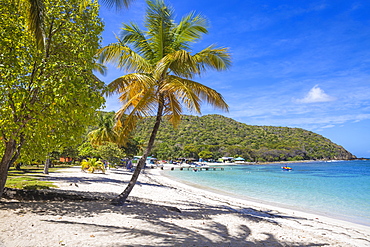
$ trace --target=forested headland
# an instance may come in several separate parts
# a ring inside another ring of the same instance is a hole
[[[257,162],[272,161],[324,160],[339,159],[352,159],[357,158],[341,146],[322,136],[313,132],[298,128],[266,126],[256,126],[248,125],[220,115],[207,115],[199,117],[195,116],[184,115],[180,124],[176,130],[168,122],[164,121],[161,126],[152,154],[159,159],[175,159],[181,157],[191,158],[216,159],[223,156],[234,157],[242,157],[247,161]],[[149,117],[142,120],[139,124],[133,136],[140,143],[145,143],[149,136],[154,122],[154,117]]]

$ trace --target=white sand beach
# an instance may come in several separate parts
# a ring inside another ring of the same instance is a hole
[[[110,246],[370,246],[370,227],[355,224],[300,212],[233,198],[186,185],[170,179],[160,174],[160,170],[150,169],[141,175],[129,198],[130,202],[122,206],[113,206],[107,201],[21,201],[0,199],[0,246],[97,246],[101,247]],[[103,195],[112,198],[124,190],[132,174],[124,169],[111,169],[105,174],[92,174],[80,172],[79,167],[65,169],[59,173],[52,173],[45,178],[52,181],[62,190],[84,191],[94,195]]]

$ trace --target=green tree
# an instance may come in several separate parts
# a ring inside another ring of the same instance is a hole
[[[139,141],[133,138],[131,138],[125,143],[124,150],[126,157],[128,157],[132,158],[136,155],[142,150],[141,145]]]
[[[123,150],[116,144],[114,143],[109,142],[102,145],[101,145],[97,147],[97,154],[98,154],[100,158],[107,161],[113,165],[116,164],[120,164],[121,160],[125,155]]]
[[[96,149],[92,146],[90,141],[86,140],[78,147],[79,156],[82,158],[93,157],[98,157],[98,154]]]
[[[201,158],[204,159],[210,159],[214,158],[213,155],[213,153],[209,151],[204,150],[202,151],[197,155]]]
[[[44,18],[45,38],[45,49],[43,53],[35,46],[32,36],[26,31],[26,21],[24,15],[13,1],[0,0],[0,18],[1,22],[0,37],[0,138],[2,142],[0,146],[0,195],[1,197],[7,177],[8,168],[18,159],[21,153],[37,155],[45,159],[46,155],[54,150],[73,143],[85,132],[86,125],[93,121],[96,109],[100,108],[105,99],[101,95],[103,83],[96,80],[92,72],[95,64],[95,54],[99,46],[99,36],[102,30],[102,25],[98,16],[98,5],[94,3],[90,4],[85,11],[81,12],[74,7],[78,0],[71,0],[67,2],[63,0],[44,1],[45,14]]]
[[[183,152],[184,156],[186,157],[198,159],[199,157],[198,152],[199,154],[199,147],[192,145],[186,145],[185,147],[184,145]]]
[[[47,40],[47,25],[48,13],[46,9],[48,2],[47,0],[10,0],[10,4],[19,6],[18,7],[17,11],[25,17],[26,25],[27,29],[31,35],[33,41],[34,40],[37,47],[42,51],[45,47],[45,40]],[[105,5],[109,7],[116,6],[117,10],[123,7],[128,7],[133,0],[104,0]],[[97,3],[93,0],[80,0],[68,4],[74,7],[79,6],[80,13],[88,8],[91,3]]]
[[[129,113],[123,124],[118,122],[118,127],[123,126],[128,134],[135,128],[138,119],[153,114],[157,116],[146,148],[127,187],[112,203],[123,204],[134,186],[147,157],[151,151],[161,122],[164,115],[175,127],[180,123],[183,106],[200,114],[200,108],[202,100],[222,110],[227,110],[228,106],[221,95],[214,90],[192,80],[196,76],[209,69],[225,70],[230,64],[230,56],[225,48],[218,48],[211,46],[195,54],[190,53],[190,44],[200,39],[203,34],[207,33],[207,23],[205,19],[193,12],[183,17],[179,24],[176,24],[173,18],[173,10],[164,4],[162,0],[147,1],[148,5],[145,22],[146,30],[142,30],[135,24],[123,24],[121,36],[117,43],[111,44],[101,50],[102,62],[116,62],[118,67],[134,72],[118,78],[109,84],[110,93],[119,93],[123,106],[117,113],[119,117],[125,113]]]

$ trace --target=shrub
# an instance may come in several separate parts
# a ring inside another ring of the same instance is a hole
[[[105,173],[105,169],[104,165],[102,161],[98,160],[95,158],[91,158],[87,160],[86,159],[81,162],[81,170],[91,172],[89,173],[94,173],[94,172],[99,170],[103,173]]]

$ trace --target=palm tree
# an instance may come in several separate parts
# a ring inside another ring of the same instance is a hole
[[[151,135],[146,148],[126,189],[114,200],[113,204],[119,205],[124,203],[136,183],[141,170],[145,166],[145,162],[152,149],[162,118],[165,117],[176,127],[180,121],[184,107],[201,115],[201,103],[205,101],[217,108],[227,111],[228,107],[221,94],[206,86],[192,80],[196,76],[209,69],[224,70],[230,66],[231,62],[227,48],[218,48],[210,46],[195,54],[190,53],[190,44],[200,39],[203,34],[207,33],[207,22],[203,17],[192,12],[185,16],[177,25],[173,19],[173,10],[161,0],[147,0],[148,7],[145,22],[146,31],[142,30],[135,24],[123,24],[121,36],[117,42],[102,48],[99,52],[102,62],[115,62],[119,68],[123,68],[133,72],[116,79],[108,85],[109,91],[108,95],[120,93],[119,99],[123,104],[121,109],[116,114],[117,122],[115,127],[123,127],[126,133],[130,133],[135,127],[138,120],[146,116],[155,115],[156,119]],[[125,120],[121,121],[123,114],[127,114]]]
[[[110,113],[102,114],[104,113],[99,114],[98,119],[98,128],[93,130],[88,133],[88,137],[91,143],[94,147],[102,145],[105,143],[110,142],[120,144],[121,142],[119,131],[113,128],[115,124],[114,117],[114,113],[112,112],[108,112]]]
[[[95,158],[89,158],[91,159],[83,160],[81,163],[81,170],[83,171],[87,171],[91,173],[95,173],[93,172],[98,171],[100,170],[103,173],[105,173],[105,169],[104,164],[103,162]]]
[[[21,10],[25,12],[28,30],[35,39],[38,49],[42,50],[44,46],[44,32],[43,28],[44,18],[44,12],[45,0],[10,0],[19,4]],[[104,4],[108,7],[116,6],[117,9],[121,9],[123,7],[129,7],[130,3],[135,0],[103,0]],[[85,9],[89,3],[90,3],[94,0],[80,0],[80,7],[81,11]]]

